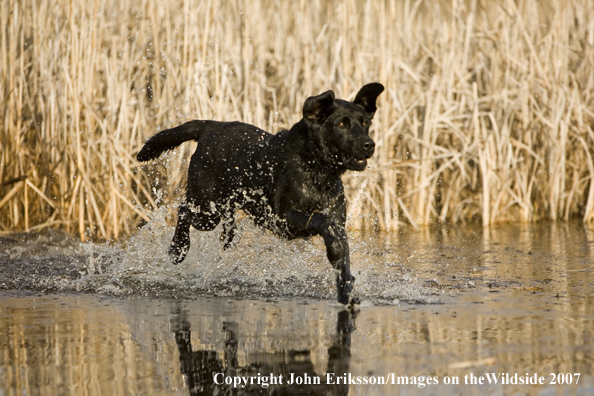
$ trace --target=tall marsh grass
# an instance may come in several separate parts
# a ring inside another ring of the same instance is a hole
[[[191,149],[190,143],[158,163],[141,167],[134,158],[144,141],[159,130],[192,119],[243,120],[275,133],[299,120],[303,100],[330,88],[340,97],[351,99],[363,83],[379,81],[386,86],[371,130],[378,149],[366,172],[345,175],[350,202],[349,227],[394,230],[407,221],[415,227],[435,222],[479,220],[485,225],[503,221],[532,221],[539,218],[562,219],[580,215],[586,222],[594,222],[594,3],[590,0],[523,0],[379,1],[373,0],[315,1],[235,0],[226,1],[80,0],[4,0],[0,6],[0,232],[58,226],[85,237],[116,238],[130,234],[160,202],[175,203]]]

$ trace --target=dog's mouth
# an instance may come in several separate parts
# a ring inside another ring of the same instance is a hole
[[[365,169],[367,165],[367,159],[365,158],[359,159],[351,157],[345,160],[344,163],[349,170],[361,171]]]

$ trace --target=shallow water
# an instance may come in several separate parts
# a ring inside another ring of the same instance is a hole
[[[190,257],[178,267],[170,265],[164,253],[173,230],[158,215],[125,246],[79,243],[58,232],[10,235],[0,239],[0,395],[110,395],[269,394],[441,394],[594,394],[594,235],[577,222],[503,226],[490,229],[459,227],[376,235],[351,234],[352,268],[357,279],[355,293],[363,302],[352,312],[335,303],[334,277],[320,240],[285,242],[242,222],[242,238],[233,249],[221,251],[217,233],[193,233]],[[271,373],[281,384],[265,387],[257,383],[244,388],[213,384],[213,380],[269,377]],[[531,380],[543,378],[544,385],[488,383],[487,372]],[[320,384],[287,384],[290,377],[320,379]],[[348,372],[346,384],[335,384]],[[478,384],[466,384],[472,373]],[[328,378],[327,371],[341,375]]]

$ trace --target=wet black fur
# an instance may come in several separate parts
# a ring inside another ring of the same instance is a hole
[[[373,153],[375,144],[368,134],[370,124],[376,109],[376,99],[385,89],[379,82],[363,86],[353,102],[336,99],[332,91],[308,98],[303,105],[303,118],[290,129],[273,135],[254,126],[240,122],[192,121],[159,133],[148,140],[137,157],[140,162],[153,159],[189,140],[198,140],[198,146],[190,161],[185,201],[179,206],[178,221],[169,252],[172,261],[176,264],[184,260],[190,246],[189,230],[190,226],[203,231],[213,230],[220,222],[224,222],[223,242],[226,248],[232,245],[235,235],[235,212],[240,208],[254,219],[256,224],[289,239],[322,235],[327,249],[327,256],[333,267],[339,270],[337,277],[338,301],[346,305],[355,280],[350,271],[349,249],[345,229],[346,205],[341,175],[347,170],[363,171]]]

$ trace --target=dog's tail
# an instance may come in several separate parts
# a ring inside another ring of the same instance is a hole
[[[173,128],[157,133],[148,140],[137,155],[138,161],[143,162],[157,158],[163,153],[172,149],[187,141],[194,140],[198,140],[201,135],[208,129],[214,127],[221,123],[216,121],[193,120]]]

